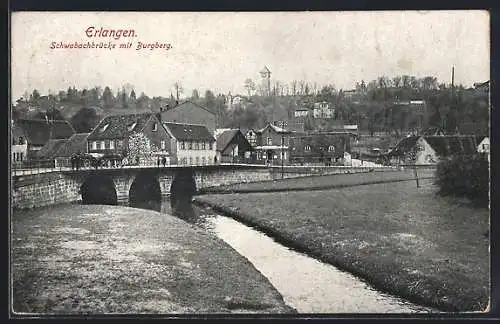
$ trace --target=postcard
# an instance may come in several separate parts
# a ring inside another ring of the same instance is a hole
[[[483,314],[490,310],[490,222],[489,199],[490,133],[490,13],[478,10],[446,11],[205,12],[11,12],[10,87],[10,305],[11,317],[127,315],[153,314],[171,316],[199,314],[265,316],[314,314],[337,316],[395,314],[437,316],[446,312]]]

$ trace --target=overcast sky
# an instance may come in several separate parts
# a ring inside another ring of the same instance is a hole
[[[362,79],[367,82],[381,75],[393,76],[404,74],[419,76],[434,75],[441,81],[449,83],[451,79],[451,66],[455,65],[455,82],[467,85],[488,80],[490,67],[489,48],[489,17],[487,11],[400,11],[380,12],[298,12],[223,13],[67,12],[20,12],[12,14],[11,27],[12,99],[17,100],[26,90],[31,93],[35,89],[46,95],[50,89],[55,92],[73,85],[78,88],[109,85],[114,92],[126,83],[132,84],[138,95],[143,92],[150,96],[169,96],[176,81],[181,82],[188,96],[195,87],[202,93],[207,89],[223,93],[244,93],[243,84],[247,77],[259,82],[259,72],[265,65],[271,70],[273,79],[289,83],[293,80],[304,80],[322,85],[332,83],[338,89],[349,89]],[[51,42],[64,43],[92,41],[119,44],[133,41],[132,49],[50,49]],[[90,26],[108,29],[134,29],[138,37],[116,40],[109,38],[88,38],[84,32]],[[171,43],[173,49],[135,50],[138,41],[145,42]]]

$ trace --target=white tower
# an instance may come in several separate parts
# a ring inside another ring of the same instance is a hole
[[[270,95],[271,93],[270,82],[271,72],[266,66],[258,73],[260,73],[261,79],[261,87],[264,93],[264,95]]]

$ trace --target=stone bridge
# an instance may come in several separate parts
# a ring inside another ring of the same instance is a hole
[[[146,199],[160,200],[166,197],[187,193],[191,196],[202,189],[238,183],[265,181],[270,181],[283,178],[290,178],[328,174],[368,172],[375,169],[367,167],[294,167],[290,166],[280,167],[270,167],[259,165],[234,165],[225,165],[150,167],[90,169],[80,170],[56,170],[39,174],[13,175],[11,186],[11,204],[14,209],[21,209],[47,206],[62,203],[80,202],[102,204],[131,204]],[[390,168],[375,168],[376,171],[386,171]]]

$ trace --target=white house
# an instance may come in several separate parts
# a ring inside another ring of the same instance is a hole
[[[186,124],[165,122],[162,124],[170,136],[174,139],[173,152],[176,158],[177,164],[184,165],[206,165],[218,163],[216,156],[216,140],[207,128],[202,125]]]
[[[325,118],[329,119],[334,117],[334,109],[329,106],[331,105],[327,102],[317,102],[319,103],[314,103],[313,113],[313,117],[316,118]]]

